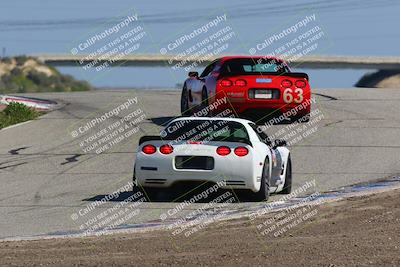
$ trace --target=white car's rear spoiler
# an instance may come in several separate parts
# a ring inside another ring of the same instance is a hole
[[[159,136],[142,136],[139,140],[139,145],[143,144],[144,142],[153,141],[163,141],[167,142],[174,141],[172,140],[163,138]],[[247,144],[251,146],[252,146],[252,142],[251,144],[250,140],[244,139],[236,140],[238,141],[224,140],[222,141],[227,142],[237,142]],[[211,141],[210,141],[208,142],[213,142]]]

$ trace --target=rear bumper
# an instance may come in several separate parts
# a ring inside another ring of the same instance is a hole
[[[256,192],[259,190],[261,177],[257,176],[257,170],[253,169],[251,156],[247,160],[243,160],[242,164],[229,164],[228,156],[221,160],[215,159],[215,165],[213,170],[176,169],[173,161],[166,159],[162,161],[148,160],[138,158],[135,167],[135,175],[136,181],[139,186],[162,188],[167,188],[172,186],[176,183],[193,182],[208,182],[224,184],[221,188],[228,189],[247,189]]]
[[[266,118],[276,117],[286,113],[290,117],[294,117],[296,116],[301,117],[306,115],[310,113],[311,108],[311,104],[309,101],[305,101],[299,104],[289,104],[273,102],[263,101],[255,101],[253,102],[245,102],[239,103],[235,102],[231,102],[229,106],[225,107],[225,109],[221,109],[217,111],[217,114],[227,109],[233,110],[234,113],[240,117],[249,118],[259,117]]]
[[[148,187],[166,188],[171,187],[176,183],[193,182],[202,182],[223,183],[226,185],[220,188],[229,189],[247,189],[251,190],[255,192],[258,191],[258,187],[254,184],[252,180],[247,177],[243,177],[238,175],[233,176],[231,175],[217,174],[214,172],[206,171],[180,170],[179,172],[175,172],[171,174],[154,172],[148,171],[136,176],[137,181],[138,185]]]
[[[258,102],[260,101],[250,102],[251,101],[241,104],[236,103],[232,103],[232,107],[234,108],[236,112],[241,113],[243,113],[249,110],[255,109],[260,110],[277,110],[283,113],[297,108],[297,107],[301,105],[306,102],[304,102],[299,104],[286,104],[282,102],[280,103],[275,103],[266,101]],[[307,108],[299,110],[299,113],[308,113],[310,108],[305,107]]]
[[[299,103],[291,102],[293,103],[285,103],[282,97],[282,92],[280,92],[280,97],[276,99],[259,99],[249,98],[248,94],[244,93],[242,97],[231,97],[227,94],[221,92],[218,96],[214,98],[214,102],[217,101],[220,103],[225,102],[220,99],[225,97],[226,103],[217,107],[216,113],[220,113],[227,109],[233,110],[236,114],[240,115],[250,113],[255,109],[259,113],[264,110],[267,116],[268,113],[275,113],[275,115],[286,113],[295,113],[299,116],[303,116],[310,113],[312,101],[311,102],[310,91],[305,91],[303,101]]]

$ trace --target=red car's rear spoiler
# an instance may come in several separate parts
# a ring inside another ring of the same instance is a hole
[[[297,72],[289,72],[291,73],[286,73],[279,75],[282,76],[286,76],[298,78],[304,78],[308,81],[309,80],[309,76],[305,73]]]
[[[274,72],[266,72],[258,73],[255,72],[251,73],[227,73],[223,75],[219,75],[221,76],[219,78],[232,76],[245,75],[258,75],[262,76],[266,75],[281,76],[299,78],[304,78],[308,81],[309,80],[309,76],[305,73],[297,72],[284,72],[280,73]]]

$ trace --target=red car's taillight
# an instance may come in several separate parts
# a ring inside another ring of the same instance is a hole
[[[228,79],[224,79],[220,81],[220,85],[224,87],[229,87],[233,85],[232,81]]]
[[[142,152],[146,154],[154,154],[156,151],[156,147],[153,145],[146,145],[142,148]]]
[[[249,151],[248,150],[246,147],[238,147],[234,149],[234,152],[237,156],[242,157],[247,155]]]
[[[284,80],[281,82],[281,86],[285,88],[288,88],[292,86],[292,82],[289,80]]]
[[[306,82],[303,80],[298,80],[295,82],[295,86],[299,88],[303,88],[306,87]]]
[[[223,146],[219,146],[221,147],[218,147],[216,151],[218,155],[222,156],[226,156],[226,155],[230,154],[231,150],[229,147]]]
[[[242,79],[239,79],[235,81],[235,86],[239,86],[242,87],[247,85],[247,82],[246,81]]]
[[[167,145],[162,145],[160,148],[160,152],[163,154],[171,154],[173,151],[173,147],[171,145],[165,144]]]

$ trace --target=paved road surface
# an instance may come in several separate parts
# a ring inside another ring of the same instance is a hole
[[[90,220],[102,212],[109,210],[122,202],[108,202],[84,214],[85,207],[93,203],[93,199],[100,199],[127,184],[131,179],[135,153],[138,138],[145,133],[158,133],[161,124],[179,113],[179,91],[132,91],[98,91],[78,93],[58,93],[32,94],[31,96],[55,100],[61,103],[63,107],[42,117],[35,121],[0,131],[0,234],[0,238],[19,236],[25,236],[77,230],[82,224],[95,225]],[[294,140],[292,147],[294,182],[296,188],[311,180],[316,179],[316,186],[312,191],[327,190],[363,181],[375,180],[400,173],[400,90],[390,89],[321,89],[314,90],[317,103],[312,107],[320,112],[314,116],[313,123],[307,126],[301,125],[292,129],[285,125],[274,126],[266,131],[271,135],[280,133],[282,137],[294,130],[301,133],[287,139]],[[119,121],[125,114],[141,109],[147,118],[140,123],[140,130],[117,143],[100,155],[93,150],[85,153],[79,143],[96,134],[101,135],[101,130]],[[146,222],[161,218],[159,214],[177,206],[170,202],[155,202],[140,205],[140,213],[123,223]],[[83,126],[89,121],[102,115],[130,99],[139,100],[116,117],[109,119],[74,138],[71,133]],[[228,205],[227,209],[251,207],[257,203],[237,203]],[[197,208],[199,204],[187,207],[181,214]],[[307,137],[296,141],[295,137],[303,135]],[[305,132],[312,134],[306,136]]]

